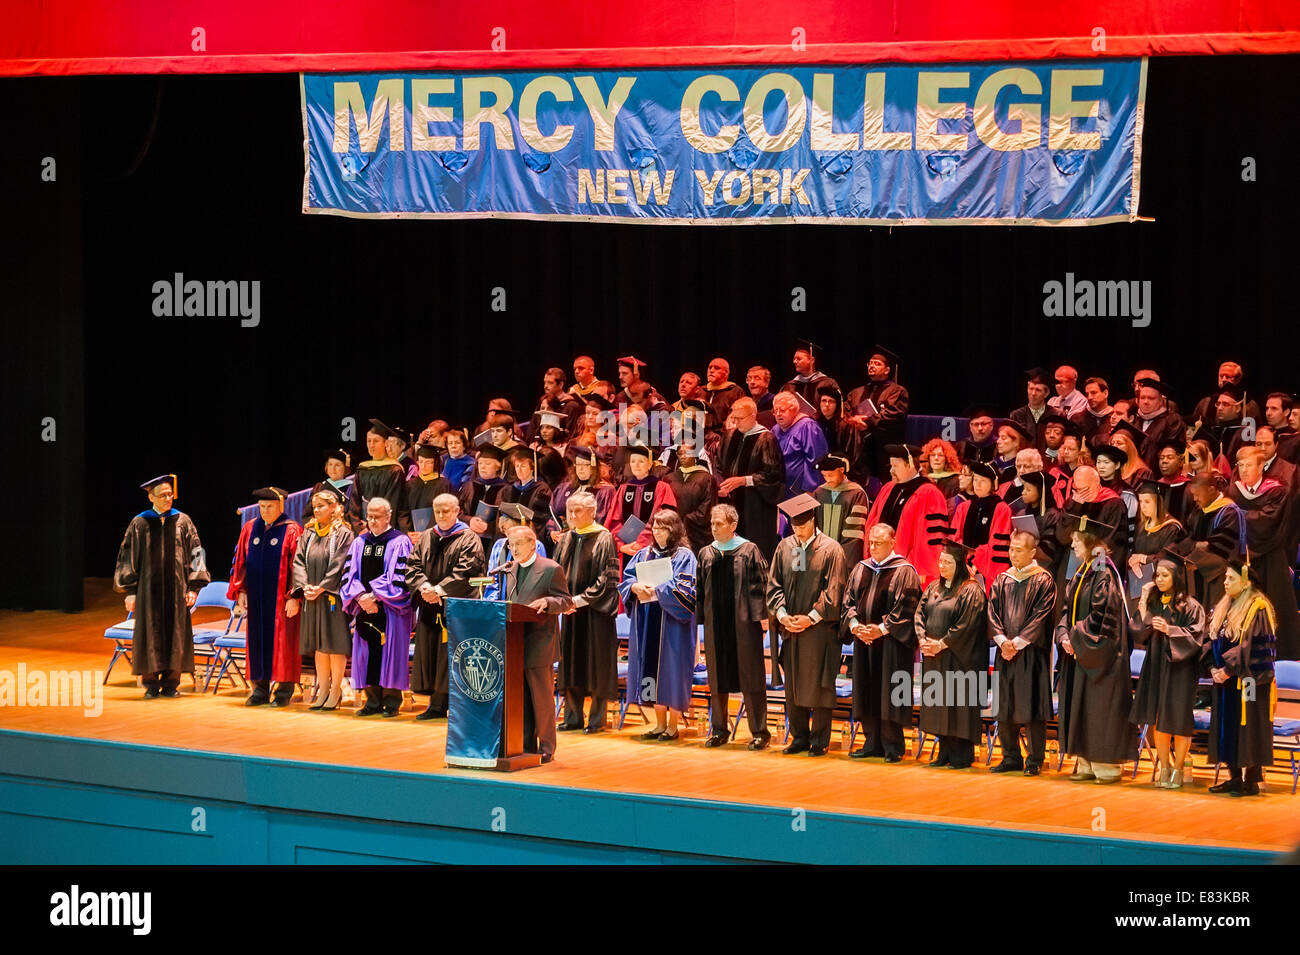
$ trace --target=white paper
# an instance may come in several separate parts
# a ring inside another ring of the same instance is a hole
[[[673,577],[672,558],[662,558],[658,559],[641,561],[636,565],[637,583],[655,588],[670,581]]]

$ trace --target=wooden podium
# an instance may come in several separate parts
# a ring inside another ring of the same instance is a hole
[[[525,604],[510,602],[507,607],[506,652],[505,651],[502,751],[495,768],[499,771],[512,771],[541,765],[541,753],[524,753],[523,748],[524,686],[523,679],[524,641],[524,624],[541,620],[544,615]]]

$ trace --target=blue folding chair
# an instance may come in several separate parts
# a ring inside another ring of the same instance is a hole
[[[1292,795],[1297,793],[1297,785],[1300,781],[1300,765],[1297,761],[1297,754],[1300,750],[1300,719],[1291,719],[1281,720],[1275,719],[1273,727],[1274,747],[1288,752],[1293,780]],[[1300,661],[1276,661],[1275,666],[1275,679],[1279,693],[1286,691],[1300,692]]]
[[[191,613],[200,609],[210,607],[219,607],[226,610],[229,616],[223,624],[215,622],[193,629],[193,638],[195,662],[202,656],[205,660],[205,675],[204,682],[205,690],[218,657],[214,645],[216,640],[242,625],[243,619],[235,613],[235,601],[226,597],[228,582],[214,581],[204,586],[198,595]],[[191,676],[196,689],[199,683],[196,676],[193,672]]]
[[[1139,736],[1135,759],[1135,763],[1131,778],[1136,778],[1143,753],[1147,753],[1151,756],[1152,766],[1152,781],[1155,781],[1156,773],[1158,768],[1154,749],[1150,740],[1150,724],[1142,724],[1139,728]],[[1131,676],[1135,683],[1140,676],[1146,657],[1146,650],[1139,648],[1134,648],[1131,652],[1129,660]]]
[[[103,682],[107,686],[113,667],[119,658],[125,658],[130,663],[134,632],[134,613],[129,613],[126,619],[105,629],[104,638],[114,640],[115,646]],[[203,587],[189,611],[192,616],[199,608],[219,606],[230,611],[235,603],[226,598],[227,582],[213,581]],[[201,628],[194,631],[195,655],[207,655],[207,649],[219,635],[229,629],[229,621],[224,630],[213,630],[209,628]],[[197,688],[197,682],[192,672],[191,677]],[[210,661],[208,667],[210,672],[211,665]]]

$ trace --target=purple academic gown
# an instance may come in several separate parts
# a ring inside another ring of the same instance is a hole
[[[413,624],[410,593],[405,589],[406,560],[413,548],[408,536],[395,528],[391,528],[377,539],[368,529],[353,541],[348,557],[341,595],[344,602],[344,611],[353,616],[354,624],[352,665],[353,681],[359,687],[365,685],[369,652],[367,641],[355,636],[355,616],[363,611],[357,598],[369,591],[385,610],[386,624],[379,686],[388,689],[405,690],[409,688],[409,649]],[[383,573],[367,585],[360,580],[363,549],[377,542],[385,546]]]
[[[801,416],[788,431],[778,425],[772,428],[772,434],[777,439],[785,465],[786,495],[790,497],[816,490],[823,483],[823,477],[814,465],[829,452],[824,433],[816,421],[807,416]]]
[[[688,546],[681,546],[672,557],[673,579],[656,587],[657,602],[642,603],[631,594],[631,587],[637,580],[636,566],[643,561],[667,557],[652,545],[637,552],[627,563],[618,589],[630,618],[627,685],[629,702],[656,703],[683,712],[689,709],[697,634],[695,617],[697,561]],[[642,685],[646,676],[655,680],[649,687]]]

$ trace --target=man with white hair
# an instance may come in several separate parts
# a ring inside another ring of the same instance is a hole
[[[800,404],[792,391],[782,391],[773,399],[773,413],[777,422],[772,432],[781,450],[784,464],[785,494],[790,497],[814,491],[822,482],[821,475],[814,465],[829,452],[825,436],[816,421],[800,410]]]
[[[607,529],[596,522],[597,500],[589,491],[577,491],[565,503],[568,530],[558,540],[554,559],[564,571],[574,605],[560,620],[557,688],[565,693],[565,717],[559,729],[566,731],[584,729],[583,705],[588,696],[592,699],[585,727],[587,734],[604,730],[608,702],[617,696],[619,643],[614,619],[618,610],[619,554],[614,538]]]
[[[434,523],[420,536],[418,544],[407,562],[406,584],[415,601],[417,618],[416,623],[412,692],[429,695],[429,707],[415,719],[428,720],[446,716],[449,688],[445,620],[445,598],[466,597],[470,592],[469,579],[484,574],[486,566],[481,539],[460,517],[458,498],[450,493],[442,493],[433,500]]]
[[[367,504],[366,530],[354,540],[344,567],[342,595],[345,611],[354,617],[352,676],[354,686],[365,688],[366,704],[355,715],[369,716],[381,713],[386,717],[396,717],[404,692],[409,686],[409,651],[412,627],[410,594],[405,585],[406,566],[412,547],[409,537],[392,525],[392,506],[385,497],[372,497]]]

